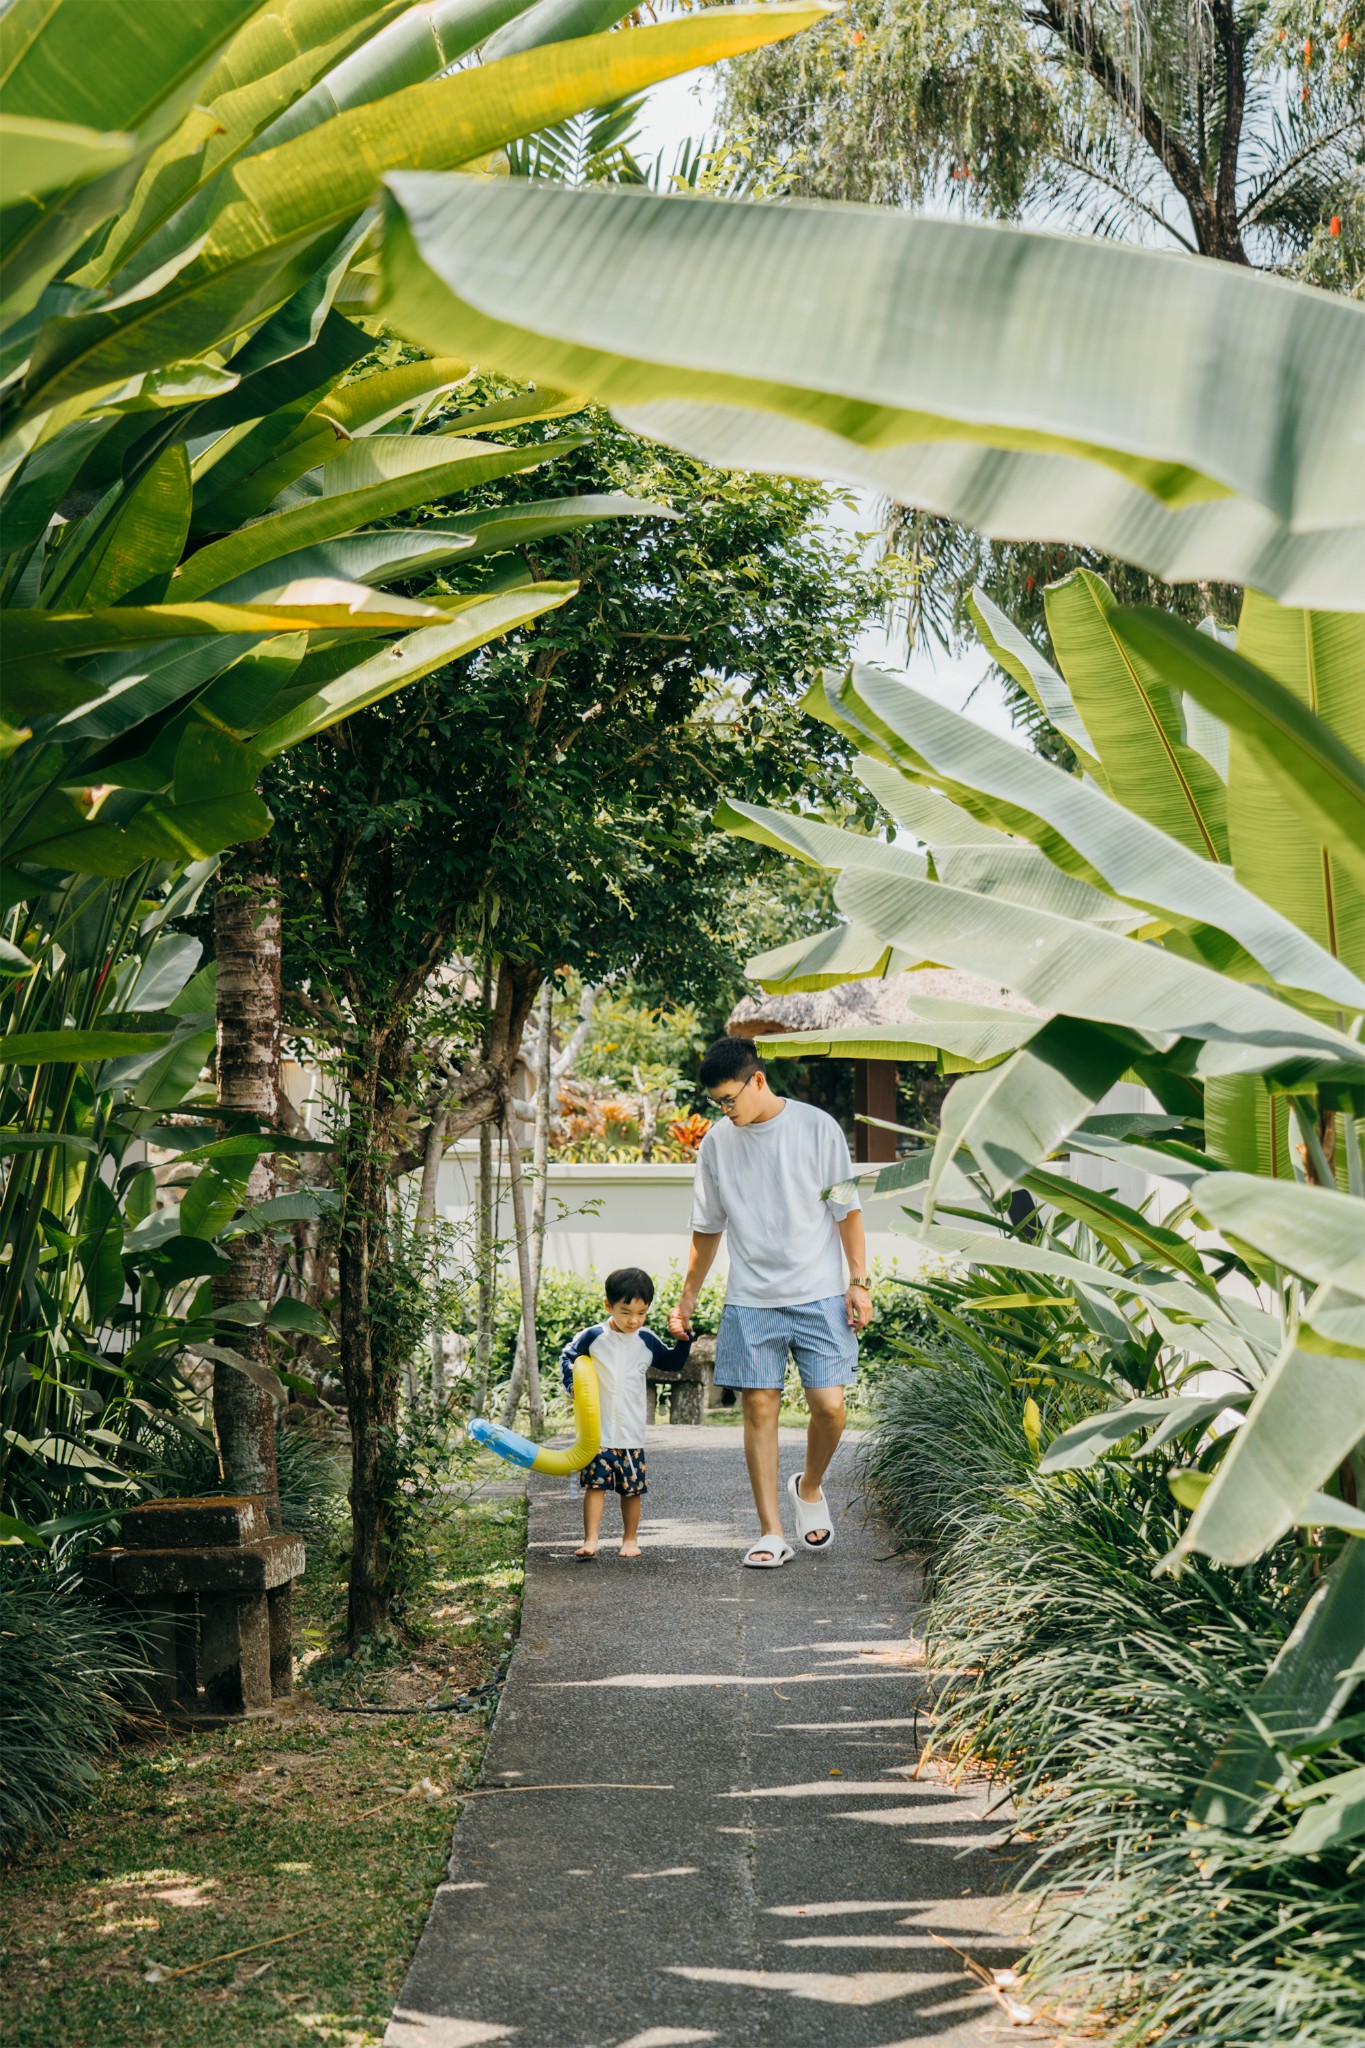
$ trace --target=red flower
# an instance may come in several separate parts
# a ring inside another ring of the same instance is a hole
[[[1335,238],[1340,236],[1341,230],[1341,219],[1339,215],[1334,215],[1330,220],[1328,229],[1329,235]]]

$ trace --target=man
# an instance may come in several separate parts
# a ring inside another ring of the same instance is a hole
[[[872,1318],[863,1223],[857,1192],[842,1200],[825,1200],[825,1190],[852,1177],[847,1141],[834,1119],[811,1105],[773,1094],[752,1040],[727,1036],[710,1046],[699,1068],[700,1082],[723,1113],[700,1147],[691,1220],[692,1238],[683,1291],[668,1324],[676,1338],[689,1334],[698,1294],[722,1241],[728,1234],[729,1276],[717,1344],[715,1382],[741,1392],[746,1460],[761,1532],[742,1560],[752,1568],[779,1568],[795,1554],[783,1531],[779,1499],[779,1420],[788,1351],[795,1357],[810,1412],[804,1468],[787,1485],[801,1547],[821,1553],[833,1546],[833,1525],[821,1482],[846,1424],[844,1388],[856,1377],[857,1334]]]

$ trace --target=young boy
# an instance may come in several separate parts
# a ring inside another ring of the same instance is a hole
[[[638,1538],[643,1497],[647,1490],[644,1446],[647,1410],[646,1373],[654,1365],[677,1370],[685,1364],[692,1344],[689,1334],[670,1347],[644,1327],[654,1295],[653,1281],[642,1269],[625,1267],[609,1274],[604,1287],[608,1320],[585,1328],[564,1348],[559,1363],[565,1388],[572,1392],[574,1361],[590,1354],[598,1372],[601,1404],[601,1439],[599,1453],[579,1474],[584,1510],[584,1542],[574,1555],[585,1561],[596,1557],[607,1491],[621,1496],[623,1535],[620,1557],[635,1561],[641,1554]]]

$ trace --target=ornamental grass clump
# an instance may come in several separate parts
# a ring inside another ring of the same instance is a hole
[[[1197,2042],[1204,2048],[1297,2043],[1320,2048],[1357,2048],[1365,1991],[1359,1939],[1360,1844],[1348,1842],[1307,1857],[1287,1847],[1295,1816],[1277,1799],[1259,1827],[1243,1833],[1191,1825],[1196,1794],[1301,1612],[1323,1561],[1289,1538],[1240,1571],[1191,1558],[1177,1576],[1153,1574],[1177,1543],[1184,1517],[1169,1494],[1165,1461],[1111,1458],[1083,1472],[1041,1474],[1018,1423],[1019,1390],[1001,1387],[978,1358],[944,1355],[937,1365],[910,1365],[890,1376],[866,1470],[904,1541],[936,1540],[926,1632],[931,1669],[942,1675],[933,1747],[1008,1780],[1031,1855],[1024,1885],[1037,1901],[1027,1979],[1035,1999],[1104,2013],[1114,2043]],[[1362,1718],[1347,1705],[1307,1768],[1324,1778],[1365,1758]]]
[[[80,1591],[78,1582],[46,1560],[8,1559],[0,1569],[0,1850],[9,1855],[29,1835],[50,1836],[94,1785],[100,1758],[108,1751],[129,1705],[135,1703],[148,1670],[125,1620]]]

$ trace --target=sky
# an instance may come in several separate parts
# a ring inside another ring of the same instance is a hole
[[[1002,736],[1017,739],[998,680],[985,653],[975,648],[957,660],[929,649],[917,649],[906,663],[903,646],[894,645],[878,622],[866,627],[854,651],[854,658],[906,675],[912,685]],[[669,165],[685,138],[703,136],[713,123],[716,95],[715,72],[700,71],[662,83],[651,91],[641,115],[636,155],[646,159],[661,153]],[[833,517],[838,526],[869,532],[877,527],[876,509],[870,494],[859,492],[855,512],[837,509]]]

